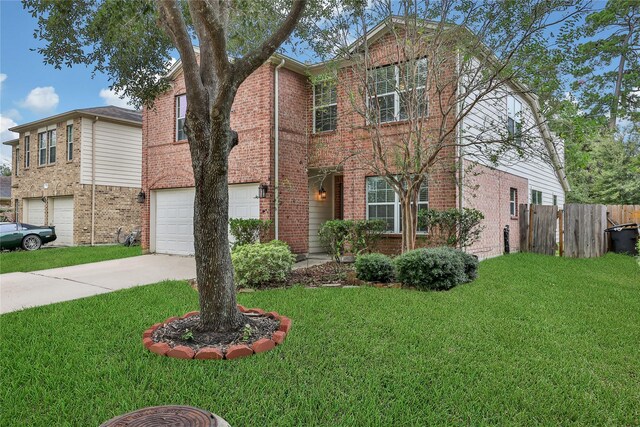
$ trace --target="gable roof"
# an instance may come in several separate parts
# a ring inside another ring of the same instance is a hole
[[[10,199],[11,197],[11,189],[12,177],[10,176],[0,176],[0,199]]]
[[[27,123],[15,126],[9,129],[10,131],[17,132],[25,131],[37,126],[52,122],[57,122],[66,120],[77,117],[91,117],[89,118],[99,117],[110,121],[142,127],[142,112],[137,110],[129,109],[113,106],[101,106],[88,108],[71,110],[63,113]]]

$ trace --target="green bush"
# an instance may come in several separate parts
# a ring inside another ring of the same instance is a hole
[[[281,282],[285,280],[291,271],[295,261],[295,257],[286,243],[274,240],[268,243],[255,243],[238,246],[233,250],[231,256],[235,274],[235,282],[238,287],[248,287],[255,288],[268,286],[269,284]]]
[[[465,268],[465,273],[467,277],[466,282],[471,282],[477,278],[477,274],[479,263],[477,256],[461,251],[455,250],[462,258]]]
[[[345,246],[347,243],[349,237],[351,225],[351,221],[343,220],[329,220],[322,224],[318,233],[321,243],[329,255],[333,257],[336,262],[340,262],[340,256],[344,254]]]
[[[357,256],[355,263],[356,275],[358,279],[371,282],[381,282],[386,283],[391,281],[394,276],[394,268],[391,260],[388,256],[378,253],[372,253]]]
[[[267,233],[271,226],[272,221],[268,220],[237,218],[229,218],[230,232],[235,241],[233,245],[235,247],[259,242],[263,236]]]
[[[468,281],[468,277],[465,271],[465,263],[459,251],[446,247],[438,247],[440,248],[420,249],[407,252],[395,258],[394,263],[396,271],[396,278],[403,284],[409,286],[414,286],[421,290],[447,290],[452,288],[457,285]]]
[[[421,230],[429,230],[424,239],[432,243],[439,244],[444,244],[454,247],[467,247],[478,241],[484,228],[480,223],[484,218],[483,213],[476,209],[466,208],[461,210],[454,208],[440,211],[432,209],[423,209],[418,212],[418,228]]]
[[[338,262],[340,262],[340,256],[347,251],[355,255],[358,255],[372,250],[377,242],[381,237],[385,230],[385,225],[384,221],[378,220],[330,220],[322,224],[318,234],[322,244],[330,255]]]

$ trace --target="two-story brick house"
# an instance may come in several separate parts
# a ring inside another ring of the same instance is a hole
[[[74,110],[10,128],[19,134],[19,138],[4,144],[12,145],[13,170],[12,203],[17,221],[39,225],[52,225],[56,227],[57,245],[78,245],[114,243],[117,229],[121,227],[127,232],[140,225],[140,204],[136,200],[141,197],[142,114],[137,111],[111,106]]]
[[[239,134],[239,145],[232,150],[229,162],[230,217],[246,217],[270,219],[275,222],[274,237],[288,242],[296,253],[305,254],[323,251],[316,233],[324,221],[331,219],[354,219],[375,218],[387,221],[388,229],[382,245],[384,251],[397,252],[400,246],[400,209],[398,197],[383,179],[374,175],[361,156],[352,153],[366,151],[370,140],[363,118],[354,113],[348,81],[350,73],[337,71],[338,84],[315,83],[311,76],[323,74],[326,64],[308,65],[281,55],[274,55],[240,86],[232,109],[231,126]],[[187,103],[180,61],[171,69],[172,88],[156,100],[154,108],[143,111],[143,190],[149,195],[143,208],[143,247],[152,252],[193,254],[193,214],[194,184],[188,144],[182,128]],[[517,203],[532,197],[532,202],[563,203],[564,193],[554,170],[543,162],[532,160],[522,165],[507,165],[495,167],[472,153],[461,153],[452,148],[441,153],[452,166],[434,169],[420,194],[419,205],[439,209],[458,207],[475,207],[484,212],[486,229],[482,240],[471,249],[483,257],[500,254],[502,250],[502,229],[506,224],[517,230]],[[499,106],[475,111],[461,126],[460,131],[472,132],[474,121],[482,122],[485,115],[504,117],[505,126],[509,125],[515,97],[521,112],[517,120],[531,120],[530,109],[537,108],[530,95],[519,95],[515,87],[513,93],[505,93]],[[390,100],[383,131],[388,138],[405,132],[397,100]],[[373,31],[370,46],[372,52],[389,48],[382,25]],[[477,165],[475,173],[462,177],[468,186],[479,185],[472,197],[464,192],[465,185],[458,185],[460,171],[471,163]],[[396,62],[379,62],[375,66],[389,76],[398,75]],[[436,128],[441,118],[434,114],[425,119]],[[518,237],[512,232],[511,249],[517,251]],[[461,162],[465,167],[454,167]]]

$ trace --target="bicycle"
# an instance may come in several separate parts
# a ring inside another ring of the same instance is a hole
[[[130,232],[132,233],[126,234],[122,233],[122,227],[119,227],[116,233],[116,243],[122,244],[125,246],[134,246],[140,244],[140,237],[141,233],[140,228],[136,228]]]

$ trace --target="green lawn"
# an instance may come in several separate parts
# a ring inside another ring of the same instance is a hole
[[[234,426],[353,426],[496,425],[640,425],[640,270],[634,258],[611,254],[596,260],[577,260],[518,253],[481,263],[479,279],[448,292],[421,292],[396,289],[359,288],[355,289],[291,289],[239,294],[240,303],[282,313],[293,318],[293,328],[284,345],[264,354],[233,361],[186,361],[155,356],[142,347],[140,333],[153,323],[197,308],[197,295],[183,282],[168,282],[2,315],[2,348],[0,352],[0,425],[67,426],[95,426],[114,416],[146,406],[172,404],[194,405],[220,414]]]
[[[0,273],[21,272],[26,272],[82,264],[141,255],[141,250],[139,246],[135,247],[126,247],[122,245],[110,245],[106,246],[94,246],[96,247],[83,246],[59,248],[43,248],[39,250],[31,252],[24,251],[0,252]]]

